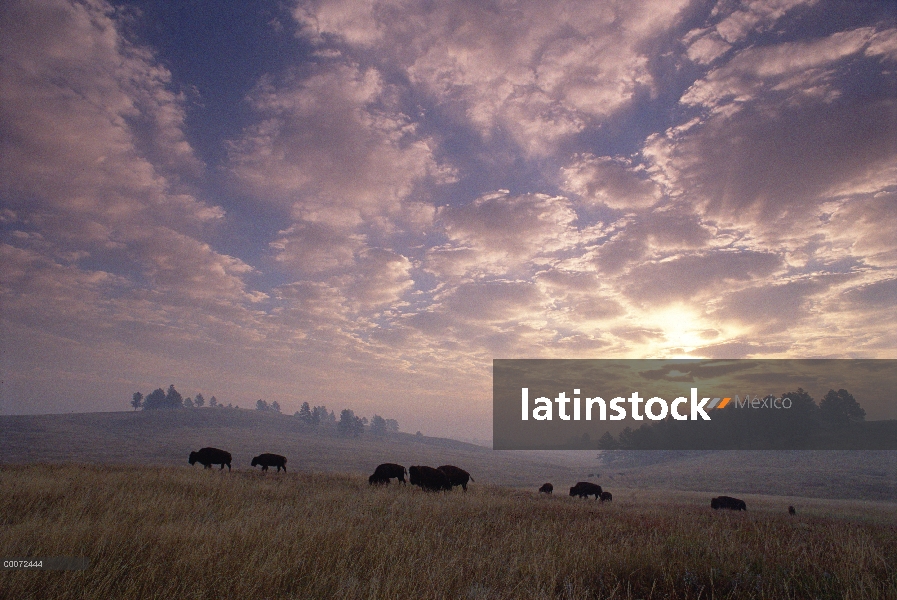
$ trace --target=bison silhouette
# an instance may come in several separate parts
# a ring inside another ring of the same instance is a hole
[[[796,511],[794,506],[792,505],[793,506],[789,506],[788,511],[789,515],[794,516],[796,515]]]
[[[409,482],[413,485],[417,485],[427,491],[449,491],[453,488],[447,475],[443,471],[427,466],[413,466],[408,469],[409,475]]]
[[[611,493],[606,491],[602,491],[600,495],[600,502],[608,502],[612,501],[613,498]]]
[[[369,484],[388,484],[391,478],[395,478],[404,485],[406,483],[405,478],[407,471],[404,466],[392,463],[384,463],[377,466],[374,472],[369,478]]]
[[[715,510],[720,509],[724,509],[740,511],[746,511],[746,503],[742,500],[727,496],[721,496],[711,499],[711,507]]]
[[[188,461],[191,466],[198,462],[203,465],[205,469],[210,469],[213,464],[221,464],[221,471],[226,464],[230,472],[232,458],[230,453],[216,448],[209,447],[205,447],[197,451],[190,453]]]
[[[280,472],[281,468],[286,472],[286,465],[287,459],[283,456],[275,454],[265,453],[253,458],[250,465],[253,467],[260,465],[262,467],[261,471],[267,471],[269,467],[276,467],[278,472]]]
[[[596,500],[599,499],[602,493],[602,489],[600,485],[589,482],[578,482],[576,485],[570,488],[570,496],[577,496],[583,498],[587,498],[591,495],[595,496]]]
[[[438,470],[443,472],[447,477],[451,486],[461,485],[463,489],[466,493],[468,481],[473,481],[473,479],[468,472],[458,467],[451,465],[444,465],[437,468]]]
[[[538,489],[539,493],[552,494],[553,492],[553,485],[550,483],[545,483]]]

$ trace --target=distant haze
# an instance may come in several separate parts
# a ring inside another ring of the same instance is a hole
[[[877,1],[759,0],[749,3],[642,0],[490,3],[338,0],[232,3],[210,9],[203,3],[8,0],[0,9],[0,414],[128,410],[131,394],[174,384],[185,397],[198,393],[249,409],[261,398],[292,414],[303,402],[396,419],[404,432],[490,440],[492,358],[893,358],[897,342],[897,4]]]

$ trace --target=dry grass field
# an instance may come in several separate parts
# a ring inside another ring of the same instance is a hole
[[[748,513],[710,510],[706,494],[615,488],[611,504],[571,498],[560,488],[553,498],[522,489],[474,483],[469,492],[429,493],[407,486],[370,487],[361,474],[225,471],[161,466],[9,464],[0,466],[0,557],[86,556],[91,566],[83,572],[0,571],[0,598],[473,598],[897,598],[897,506],[890,503],[802,499],[796,517],[787,516],[782,498],[747,495]]]

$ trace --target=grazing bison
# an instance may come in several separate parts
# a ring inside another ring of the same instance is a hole
[[[796,515],[796,511],[794,506],[792,505],[793,506],[789,506],[788,511],[789,515],[794,516]]]
[[[402,482],[403,486],[406,483],[405,478],[407,471],[404,466],[391,463],[385,463],[377,466],[374,473],[369,478],[369,484],[388,484],[391,478],[395,478]]]
[[[230,453],[216,448],[206,447],[199,450],[200,451],[191,452],[188,459],[191,466],[198,462],[208,469],[214,464],[221,464],[221,471],[226,464],[230,472],[231,468],[231,462],[232,458]]]
[[[418,485],[423,489],[429,491],[440,491],[442,490],[449,491],[453,488],[447,475],[443,471],[427,466],[413,466],[408,469],[409,475],[409,480],[412,485]]]
[[[600,498],[602,491],[601,486],[590,482],[578,482],[576,485],[570,488],[570,496],[577,496],[583,498],[587,498],[591,495],[595,496],[596,500]]]
[[[746,511],[746,505],[744,501],[739,499],[727,496],[720,496],[711,499],[711,507],[716,510],[721,508],[724,509],[742,511]]]
[[[613,500],[612,495],[610,492],[602,491],[600,495],[600,500],[603,504],[603,502],[609,502]]]
[[[552,494],[553,492],[553,485],[550,483],[545,483],[538,489],[539,493]]]
[[[277,471],[280,472],[281,468],[286,472],[286,465],[287,459],[283,456],[275,454],[265,453],[253,458],[251,462],[251,466],[254,467],[261,464],[262,471],[267,471],[269,467],[277,467]]]
[[[451,465],[445,465],[438,467],[438,470],[443,472],[447,477],[451,486],[461,485],[464,492],[466,492],[468,481],[473,481],[473,479],[468,472],[458,467]]]

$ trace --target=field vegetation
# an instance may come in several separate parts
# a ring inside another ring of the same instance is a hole
[[[85,556],[91,561],[87,571],[0,571],[1,598],[687,598],[897,598],[897,507],[893,503],[813,499],[799,501],[797,517],[789,517],[782,498],[746,495],[749,512],[712,511],[706,494],[615,488],[612,504],[571,498],[558,485],[552,498],[531,490],[474,483],[469,492],[431,493],[398,484],[371,488],[362,474],[295,472],[284,474],[177,467],[67,464],[0,465],[0,557]]]

